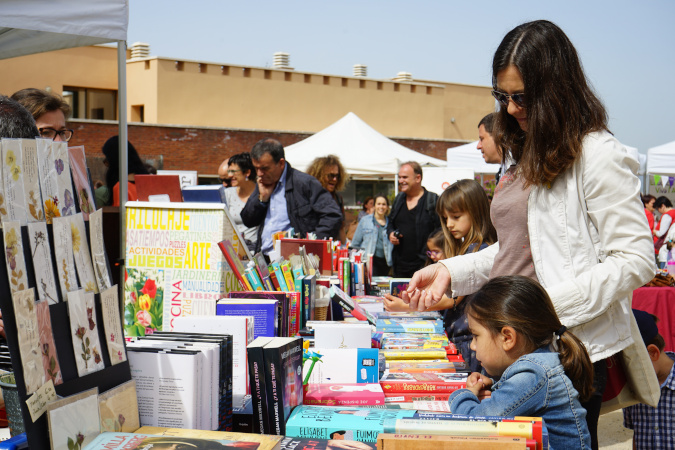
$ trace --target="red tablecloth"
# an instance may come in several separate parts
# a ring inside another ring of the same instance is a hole
[[[659,320],[657,323],[658,328],[665,341],[665,350],[671,351],[675,351],[675,288],[667,287],[643,287],[634,291],[632,308],[645,311],[657,316]]]

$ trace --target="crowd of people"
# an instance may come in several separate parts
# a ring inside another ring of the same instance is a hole
[[[453,414],[544,416],[553,448],[598,448],[597,424],[607,379],[607,359],[632,346],[649,352],[662,393],[660,406],[647,411],[640,406],[625,412],[625,426],[635,429],[636,448],[656,448],[649,434],[661,409],[673,419],[674,353],[665,352],[653,319],[631,309],[632,291],[648,282],[655,274],[655,261],[666,264],[675,235],[675,210],[667,197],[640,196],[636,162],[609,131],[606,109],[587,81],[574,46],[560,28],[549,21],[533,21],[511,29],[498,47],[492,61],[492,93],[501,108],[478,123],[479,148],[486,162],[501,164],[492,203],[481,185],[473,180],[459,180],[438,195],[422,187],[423,170],[415,160],[400,164],[397,195],[393,200],[381,194],[364,199],[349,245],[373,256],[372,275],[412,278],[401,298],[386,295],[385,306],[389,311],[442,310],[447,333],[473,372],[465,388],[454,393],[449,402]],[[263,138],[248,152],[230,156],[218,169],[219,180],[226,186],[227,207],[251,252],[268,253],[273,247],[273,233],[292,229],[303,238],[311,231],[318,239],[331,238],[345,242],[348,234],[342,191],[349,178],[337,155],[316,158],[305,174],[289,165],[281,142]],[[67,142],[74,133],[65,126],[70,107],[59,97],[33,88],[0,99],[1,136],[19,138],[40,136]],[[119,204],[118,137],[111,137],[102,148],[108,170],[105,184],[95,191],[98,205]],[[149,171],[130,142],[128,199],[135,198],[134,175]],[[672,419],[664,441],[675,446]]]

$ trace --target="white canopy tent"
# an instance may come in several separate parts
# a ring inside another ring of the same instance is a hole
[[[482,155],[481,151],[477,149],[478,140],[470,143],[447,149],[447,166],[456,169],[472,169],[475,173],[486,174],[496,174],[500,167],[500,164],[490,164],[486,163]]]
[[[31,54],[68,48],[114,42],[118,44],[118,101],[120,156],[120,198],[122,199],[120,207],[120,254],[124,255],[125,245],[125,213],[124,206],[127,196],[127,139],[126,92],[126,45],[129,9],[128,0],[88,0],[84,3],[80,0],[2,0],[2,12],[0,16],[0,59],[4,59]]]
[[[662,145],[648,149],[647,153],[646,176],[647,193],[652,186],[649,186],[649,177],[653,177],[655,182],[653,195],[657,196],[662,195],[668,196],[671,200],[675,201],[675,183],[673,179],[675,176],[675,141],[673,141]]]
[[[286,158],[294,168],[305,171],[315,158],[333,154],[339,156],[341,162],[350,176],[381,177],[390,178],[398,173],[399,165],[407,161],[417,161],[423,166],[446,167],[446,162],[409,149],[397,143],[376,131],[355,114],[351,112],[328,127],[297,143],[289,146],[285,150]]]

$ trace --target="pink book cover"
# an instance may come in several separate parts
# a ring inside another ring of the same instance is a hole
[[[77,146],[75,147],[69,147],[68,151],[72,176],[76,187],[80,210],[83,214],[84,220],[88,221],[89,214],[95,211],[94,200],[90,187],[87,170],[84,146]]]
[[[380,405],[384,405],[384,393],[380,385],[376,383],[354,383],[352,384],[310,384],[305,386],[303,404],[308,405],[343,406]]]

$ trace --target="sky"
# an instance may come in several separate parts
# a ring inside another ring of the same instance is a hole
[[[351,76],[354,64],[367,64],[369,78],[391,79],[400,71],[411,72],[412,78],[491,86],[491,63],[494,52],[506,33],[519,24],[536,19],[551,20],[562,28],[576,47],[589,80],[608,110],[611,130],[623,144],[638,148],[643,154],[649,148],[675,140],[675,82],[675,1],[578,0],[496,1],[417,0],[413,2],[396,0],[259,0],[230,1],[218,0],[130,0],[128,43],[147,42],[152,56],[218,63],[271,67],[274,52],[290,53],[290,65],[299,71]]]

